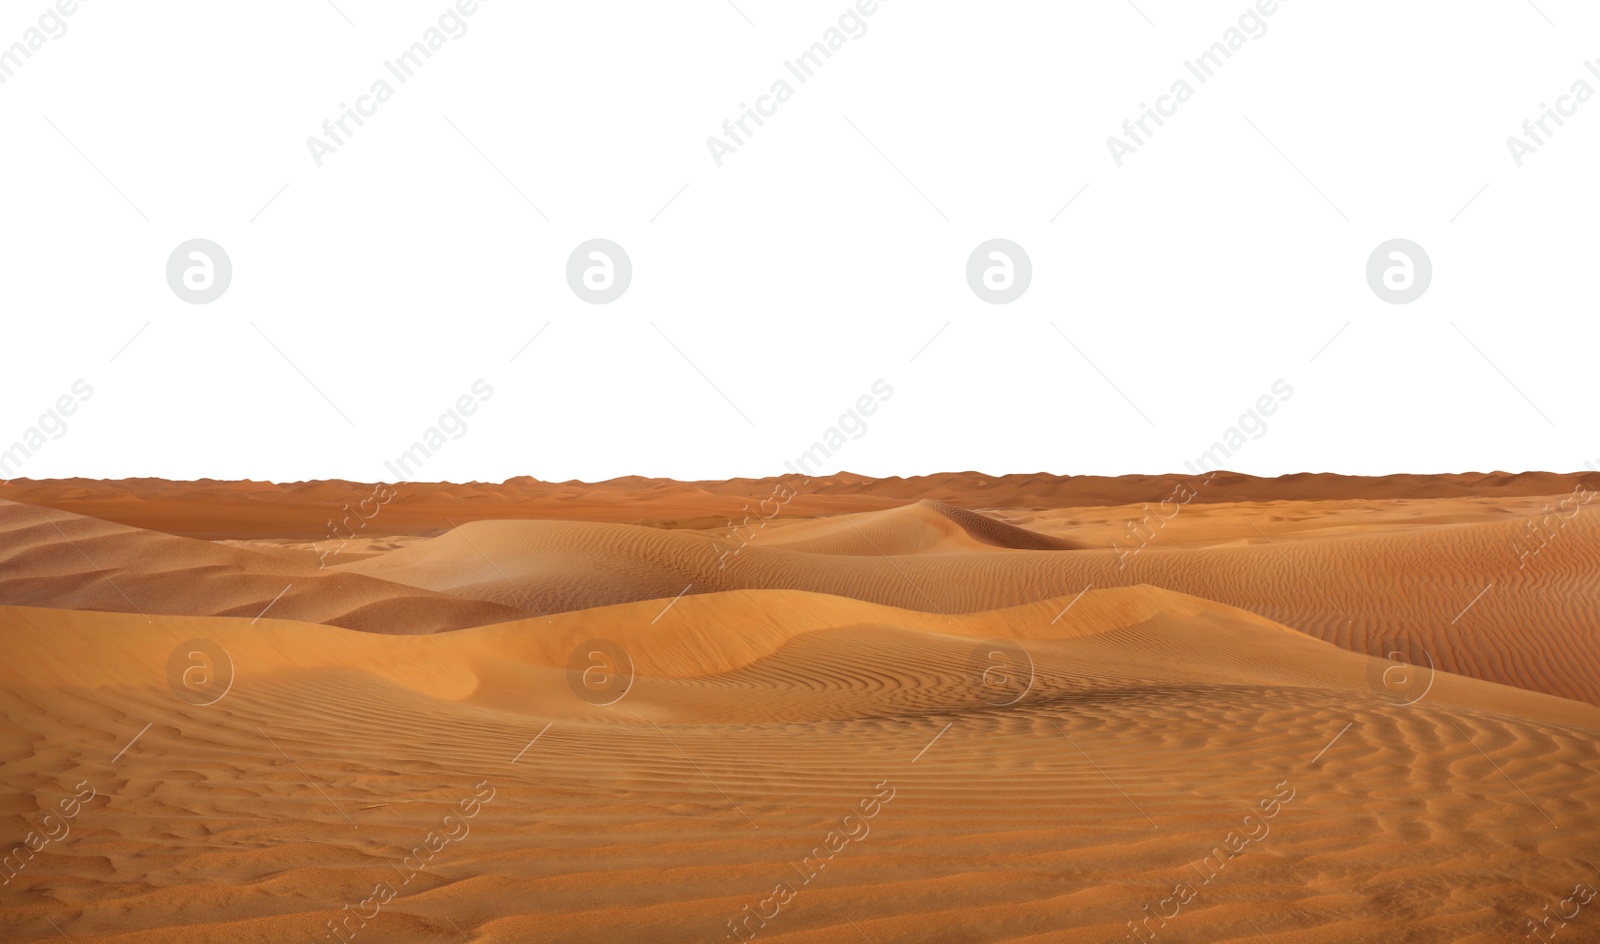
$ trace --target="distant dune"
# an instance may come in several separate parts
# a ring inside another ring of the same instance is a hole
[[[1310,473],[1268,479],[1228,472],[1105,477],[963,472],[877,479],[846,473],[821,477],[737,478],[724,481],[688,482],[632,476],[598,483],[541,481],[525,476],[498,483],[397,483],[401,499],[388,505],[371,525],[385,535],[435,533],[474,519],[581,520],[698,528],[718,527],[759,513],[781,483],[797,493],[784,507],[784,516],[809,517],[887,509],[930,498],[966,508],[1038,509],[1124,505],[1163,501],[1181,484],[1194,486],[1197,503],[1553,496],[1567,494],[1582,481],[1600,489],[1600,473],[1502,472],[1365,477]],[[373,494],[373,485],[339,480],[290,483],[212,481],[180,482],[144,478],[112,481],[16,479],[0,487],[0,498],[41,505],[139,527],[200,538],[280,538],[310,541],[330,538],[329,522],[339,522]]]
[[[527,611],[483,601],[465,599],[318,568],[314,558],[304,561],[119,525],[39,507],[0,500],[0,599],[9,604],[132,612],[144,615],[258,616],[270,608],[274,615],[378,632],[413,633],[453,629],[523,617]]]
[[[333,570],[544,613],[722,590],[780,588],[812,591],[936,613],[967,613],[1055,597],[1093,587],[1151,584],[1242,607],[1348,649],[1378,656],[1398,648],[1428,653],[1444,670],[1600,704],[1600,578],[1590,561],[1600,535],[1600,514],[1574,518],[1568,531],[1526,571],[1513,548],[1525,529],[1515,520],[1274,541],[1265,537],[1211,547],[1171,549],[1154,544],[1131,556],[1105,549],[1037,551],[978,540],[973,533],[1001,534],[1019,544],[1033,544],[1028,532],[997,523],[985,530],[964,512],[961,525],[934,504],[791,525],[748,545],[691,532],[575,522],[475,522],[437,538]]]

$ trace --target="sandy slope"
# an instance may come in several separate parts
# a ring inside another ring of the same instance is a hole
[[[744,591],[641,602],[430,636],[388,637],[273,619],[161,618],[37,609],[0,609],[15,655],[0,665],[5,830],[19,839],[81,782],[98,794],[0,892],[0,928],[6,941],[317,941],[344,904],[358,905],[386,881],[396,890],[353,941],[724,941],[730,921],[789,882],[791,895],[755,939],[785,941],[1119,941],[1182,882],[1192,895],[1156,939],[1190,942],[1502,941],[1523,936],[1525,919],[1596,875],[1592,824],[1600,806],[1600,709],[1442,673],[1413,705],[1372,687],[1372,662],[1240,610],[1153,588],[1124,588],[950,617],[795,591]],[[165,666],[173,647],[199,636],[227,648],[237,672],[223,700],[197,708],[169,691]],[[575,646],[597,636],[628,650],[639,676],[620,702],[600,707],[577,698],[564,669]],[[982,686],[969,660],[1006,640],[1025,648],[1036,669],[1026,695]],[[433,831],[439,849],[414,876],[403,862]],[[466,801],[473,818],[445,820]]]
[[[1069,550],[1081,546],[1072,541],[1032,531],[980,513],[932,500],[925,501],[881,512],[844,515],[784,524],[768,533],[768,522],[760,519],[717,535],[736,544],[747,543],[813,553],[858,556],[945,553],[1003,548],[1043,550]]]
[[[1579,513],[1534,556],[1525,514],[1558,498],[1446,499],[1399,505],[1324,508],[1317,503],[1188,504],[1165,524],[1152,524],[1142,547],[1124,532],[1119,551],[1090,527],[1067,527],[1059,516],[1023,515],[1031,529],[936,501],[832,518],[759,521],[732,533],[569,521],[473,521],[434,539],[370,540],[345,563],[318,570],[313,560],[148,532],[27,505],[0,502],[0,602],[159,614],[258,615],[271,604],[271,615],[390,633],[426,632],[621,603],[727,590],[781,588],[814,591],[942,614],[999,608],[1100,587],[1151,584],[1239,606],[1350,650],[1384,656],[1397,651],[1452,672],[1600,704],[1600,576],[1591,565],[1600,546],[1600,515]]]
[[[546,613],[688,593],[767,588],[808,590],[945,615],[991,609],[1102,587],[1151,584],[1242,607],[1353,651],[1385,656],[1397,650],[1457,673],[1600,704],[1600,576],[1593,564],[1600,543],[1600,513],[1577,514],[1538,555],[1522,558],[1515,548],[1527,535],[1521,519],[1299,536],[1291,541],[1272,538],[1294,506],[1236,509],[1255,537],[1213,546],[1165,547],[1158,536],[1136,553],[1091,547],[1067,552],[1005,548],[975,537],[936,502],[897,509],[793,524],[746,543],[694,532],[580,522],[473,522],[441,537],[334,569]],[[1008,531],[1014,544],[1031,531]]]
[[[162,614],[256,616],[270,608],[273,615],[379,632],[399,633],[430,632],[519,618],[529,612],[515,607],[453,597],[317,567],[315,559],[300,560],[142,530],[36,506],[0,500],[0,601],[12,604],[133,612],[149,617]]]

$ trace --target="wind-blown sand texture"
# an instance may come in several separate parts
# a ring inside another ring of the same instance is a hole
[[[767,482],[406,485],[333,557],[316,521],[373,491],[353,484],[13,482],[0,496],[0,815],[0,941],[725,942],[1288,942],[1600,940],[1600,690],[1600,517],[1581,476],[1215,477],[1179,502],[1180,476],[1086,480],[961,475],[878,481],[843,475],[775,504]]]

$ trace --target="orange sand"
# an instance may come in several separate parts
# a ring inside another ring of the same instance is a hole
[[[114,485],[16,482],[0,504],[0,702],[1,940],[111,942],[453,941],[1122,942],[1206,942],[1528,941],[1529,920],[1572,908],[1574,885],[1600,889],[1600,721],[1598,509],[1585,506],[1539,546],[1524,523],[1571,492],[1575,477],[1402,477],[1365,483],[1324,478],[1219,482],[1161,520],[1136,554],[1124,523],[1169,495],[1176,479],[1101,480],[1083,505],[1032,501],[1088,486],[1033,477],[983,488],[955,475],[942,482],[852,482],[811,501],[864,504],[809,512],[801,495],[747,534],[693,519],[723,515],[719,486],[628,481],[583,487],[583,508],[609,503],[605,521],[468,512],[501,486],[440,486],[403,517],[405,493],[325,568],[301,531],[309,511],[278,486],[139,483],[116,524],[80,513],[116,501]],[[633,680],[604,705],[572,667],[597,641],[632,661]],[[171,679],[198,638],[231,662],[185,692]],[[1554,932],[1556,940],[1600,940],[1600,906],[1588,905]],[[1384,658],[1397,649],[1435,662],[1435,673]],[[365,911],[336,939],[326,923]]]

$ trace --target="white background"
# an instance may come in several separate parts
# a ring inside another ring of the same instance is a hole
[[[1581,77],[1600,54],[1600,11],[1574,0],[1330,4],[1288,0],[1206,85],[1182,68],[1236,22],[1244,1],[925,3],[890,0],[803,86],[782,69],[846,10],[844,0],[520,4],[491,0],[406,85],[382,69],[446,10],[444,1],[120,4],[87,1],[0,89],[3,294],[0,439],[9,444],[80,377],[95,388],[67,430],[24,463],[20,476],[393,479],[383,468],[479,377],[496,393],[417,477],[453,481],[646,475],[698,478],[777,474],[880,377],[896,393],[829,465],[875,476],[957,470],[1112,474],[1175,471],[1202,452],[1280,377],[1296,392],[1228,465],[1249,473],[1576,469],[1600,456],[1591,410],[1600,99],[1586,104],[1519,170],[1505,140]],[[179,300],[164,280],[167,255],[196,236],[218,241],[232,256],[234,281],[220,301],[199,307]],[[633,258],[634,284],[615,304],[587,305],[565,283],[566,256],[592,236],[617,241]],[[1368,253],[1393,236],[1418,241],[1433,257],[1433,286],[1409,306],[1381,302],[1364,280]],[[1034,262],[1031,289],[1010,306],[981,302],[964,282],[968,253],[993,236],[1021,243]],[[1196,85],[1195,97],[1119,170],[1104,142],[1179,77]],[[719,169],[704,142],[779,77],[796,84],[795,96]],[[379,77],[396,85],[395,96],[318,169],[305,141]],[[48,5],[7,0],[0,43],[18,41]]]

